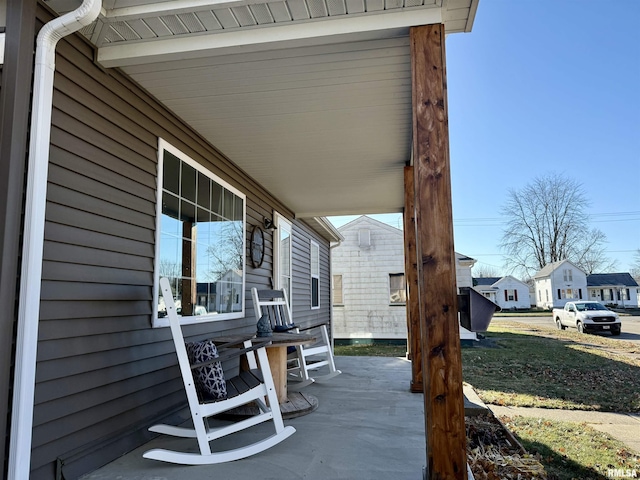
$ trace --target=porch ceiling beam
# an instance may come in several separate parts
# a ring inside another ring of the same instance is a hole
[[[349,16],[283,25],[274,25],[257,28],[245,28],[233,31],[156,39],[145,41],[118,43],[101,47],[98,51],[97,61],[106,68],[141,64],[230,54],[255,52],[282,48],[308,46],[378,38],[382,35],[389,37],[405,34],[407,28],[415,25],[438,24],[442,21],[441,9],[437,8],[379,13],[353,17]]]
[[[455,258],[453,236],[450,163],[446,82],[445,39],[444,25],[428,25],[410,29],[410,38],[412,73],[414,177],[416,217],[416,233],[421,349],[423,368],[425,430],[427,450],[427,478],[467,480],[466,447],[460,342],[458,320]]]

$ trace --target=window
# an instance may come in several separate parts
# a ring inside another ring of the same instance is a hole
[[[565,282],[572,282],[572,270],[570,269],[564,269],[563,272],[563,278]]]
[[[359,229],[358,236],[359,234],[359,246],[362,247],[369,247],[371,244],[371,239],[370,230],[368,229]]]
[[[311,265],[311,308],[314,309],[319,308],[319,277],[320,271],[319,248],[319,244],[312,240],[310,245],[311,259],[310,257]]]
[[[274,257],[275,255],[274,268],[275,288],[286,290],[290,307],[293,305],[292,300],[292,253],[291,249],[292,243],[292,224],[283,216],[276,212],[274,216],[276,228],[274,235]]]
[[[389,303],[393,305],[394,304],[402,305],[406,304],[406,288],[405,277],[403,273],[397,274],[389,274],[389,291],[390,289]]]
[[[344,305],[343,292],[343,275],[332,275],[332,301],[333,305]]]
[[[178,312],[183,318],[184,323],[244,317],[245,239],[245,195],[240,192],[164,141],[159,140],[159,151],[158,199],[155,282],[157,286],[160,277],[167,277],[171,284]],[[157,319],[153,326],[167,326],[165,303],[156,288]]]
[[[597,296],[596,290],[592,290],[591,292],[591,296],[592,298],[596,298]]]
[[[549,299],[549,291],[547,290],[545,290],[546,296],[546,300],[548,303]]]
[[[505,289],[504,291],[505,301],[518,301],[517,292],[517,290],[513,289],[514,290],[509,290]]]

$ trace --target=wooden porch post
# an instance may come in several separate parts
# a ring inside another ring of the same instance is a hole
[[[427,466],[427,478],[467,480],[466,459],[466,448],[460,343],[458,321],[452,215],[445,60],[445,36],[444,25],[437,24],[411,28],[410,33],[412,68],[414,174],[417,231],[416,235],[421,339],[424,388]]]
[[[420,324],[416,246],[415,199],[414,176],[414,166],[405,167],[404,174],[405,200],[403,217],[405,250],[405,273],[408,295],[406,308],[407,312],[408,349],[412,365],[412,373],[410,387],[411,392],[418,393],[423,393],[423,385]]]

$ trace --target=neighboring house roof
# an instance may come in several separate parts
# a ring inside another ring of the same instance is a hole
[[[501,277],[474,277],[473,279],[474,285],[479,286],[490,286],[494,284],[499,281]]]
[[[587,276],[587,287],[610,286],[638,286],[638,284],[629,273],[605,273],[603,274],[591,274]]]
[[[370,227],[379,228],[386,230],[390,232],[402,235],[403,231],[393,226],[377,220],[366,215],[363,215],[355,219],[338,228],[338,232],[342,233],[345,231],[361,225],[365,224]]]
[[[552,272],[565,263],[569,263],[578,270],[583,271],[582,269],[568,260],[563,260],[555,262],[546,265],[533,276],[534,279],[536,279],[550,276]]]

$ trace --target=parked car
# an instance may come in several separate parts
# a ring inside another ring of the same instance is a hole
[[[569,327],[576,327],[580,333],[587,333],[595,331],[609,331],[613,335],[620,335],[621,331],[621,322],[617,313],[611,311],[597,301],[577,301],[575,302],[567,302],[563,309],[557,308],[553,308],[553,317],[558,328],[563,330]]]

